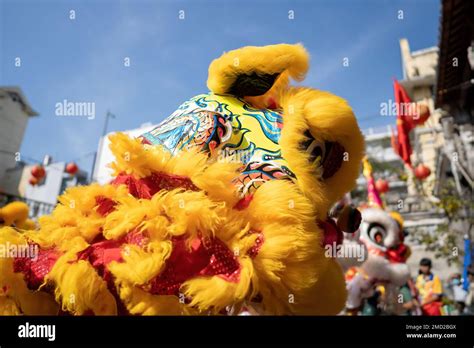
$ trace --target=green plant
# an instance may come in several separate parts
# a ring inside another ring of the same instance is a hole
[[[435,258],[444,258],[449,265],[454,264],[460,264],[463,252],[460,246],[462,243],[462,239],[466,231],[462,230],[462,222],[467,223],[470,227],[474,221],[471,212],[474,207],[473,202],[459,196],[452,179],[445,182],[439,196],[439,201],[433,204],[447,218],[447,222],[442,224],[438,225],[434,231],[425,229],[417,231],[414,237],[417,241],[425,246],[427,250],[435,252]],[[424,193],[423,187],[419,183],[415,183],[421,193]]]

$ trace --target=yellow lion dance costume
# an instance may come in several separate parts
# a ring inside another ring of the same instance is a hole
[[[19,233],[9,226],[0,230],[0,244],[39,246],[35,259],[22,257],[0,259],[0,312],[4,314],[143,315],[190,315],[239,313],[244,306],[255,305],[261,314],[316,315],[337,314],[344,306],[346,295],[343,273],[335,260],[324,257],[324,245],[340,237],[343,233],[328,217],[328,208],[355,184],[363,154],[363,138],[351,109],[344,100],[329,93],[290,85],[290,79],[302,81],[307,71],[310,59],[303,46],[282,44],[262,47],[246,47],[226,53],[210,64],[208,86],[211,92],[192,98],[156,128],[134,140],[120,133],[110,137],[115,162],[111,164],[116,178],[104,187],[96,184],[68,189],[51,215],[40,217],[38,230]]]
[[[4,226],[10,226],[15,227],[21,230],[26,230],[35,229],[36,226],[34,221],[28,218],[29,216],[29,208],[27,204],[23,202],[19,201],[15,201],[5,205],[3,208],[0,208],[0,228]]]

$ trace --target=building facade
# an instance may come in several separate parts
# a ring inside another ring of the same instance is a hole
[[[7,169],[15,167],[17,162],[21,161],[21,155],[19,152],[25,131],[30,117],[38,116],[38,113],[32,109],[21,89],[17,87],[0,87],[0,192],[7,188],[3,181]]]
[[[435,88],[437,67],[438,63],[438,47],[433,47],[411,52],[408,39],[400,39],[400,47],[402,60],[403,80],[399,82],[405,89],[414,103],[426,105],[429,108],[430,116],[424,124],[415,128],[412,132],[412,139],[413,153],[411,159],[414,167],[418,164],[422,164],[428,167],[431,171],[431,175],[421,183],[425,196],[432,197],[433,193],[437,160],[444,143],[441,126],[439,122],[441,114],[435,107],[434,88]],[[407,168],[408,184],[408,190],[411,196],[418,195],[419,191],[415,186],[416,181],[414,180],[412,171]]]
[[[32,168],[38,163],[27,163],[20,152],[20,148],[29,118],[39,114],[32,109],[20,88],[16,87],[0,87],[0,207],[14,200],[23,200],[30,206],[30,218],[50,213],[57,201],[57,197],[68,187],[87,183],[87,172],[79,171],[73,176],[65,172],[66,163],[62,162],[52,163],[51,156],[46,156],[43,165],[47,175],[39,184],[34,186],[29,183]]]
[[[458,197],[462,204],[451,224],[452,229],[464,236],[466,248],[471,248],[471,258],[467,257],[464,261],[464,277],[466,277],[466,267],[470,264],[474,264],[474,228],[474,127],[474,1],[443,0],[441,13],[439,43],[440,50],[435,93],[435,105],[441,112],[440,124],[442,128],[445,145],[440,153],[436,174],[438,179],[434,191],[440,194],[450,190],[448,183],[453,181],[455,187],[453,195]]]

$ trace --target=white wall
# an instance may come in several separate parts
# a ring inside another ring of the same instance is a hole
[[[108,136],[114,133],[110,133],[101,138],[98,145],[97,155],[94,170],[93,181],[97,181],[98,183],[103,184],[108,183],[112,178],[112,171],[108,166],[114,159],[113,155],[109,148],[110,140],[109,142]],[[131,137],[137,137],[148,131],[152,130],[155,126],[150,124],[146,124],[139,128],[131,130],[121,131]]]
[[[57,162],[49,165],[45,167],[46,175],[44,183],[40,185],[34,186],[26,184],[25,191],[25,198],[35,200],[41,202],[52,204],[56,204],[57,200],[57,196],[59,195],[62,183],[65,167],[66,164],[63,162]],[[25,169],[26,173],[30,173],[32,166],[26,166]]]

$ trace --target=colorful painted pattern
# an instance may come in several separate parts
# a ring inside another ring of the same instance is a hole
[[[241,175],[234,180],[237,188],[243,195],[254,192],[256,188],[266,181],[274,179],[285,179],[294,180],[295,176],[282,156],[279,142],[282,125],[282,116],[280,112],[266,109],[262,110],[253,108],[241,99],[232,96],[220,95],[210,93],[196,96],[182,104],[173,114],[151,131],[141,136],[144,142],[154,145],[162,145],[173,153],[192,147],[200,147],[217,160],[222,161],[242,163],[244,165]]]

